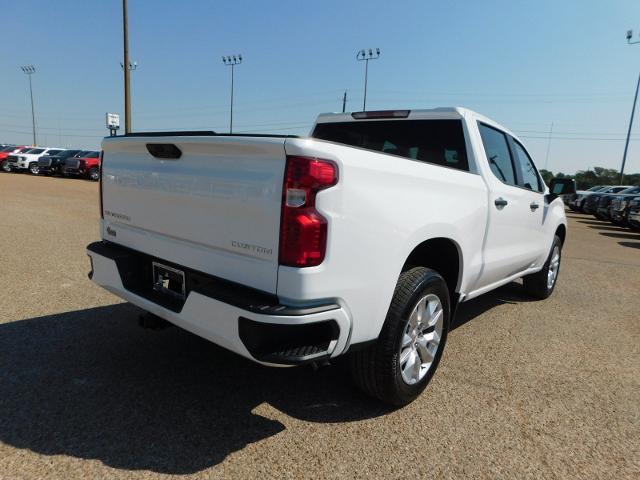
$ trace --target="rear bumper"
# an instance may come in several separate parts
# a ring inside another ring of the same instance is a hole
[[[92,281],[118,296],[180,327],[254,361],[268,365],[295,365],[332,358],[346,351],[351,329],[351,319],[345,310],[337,304],[313,304],[303,307],[279,305],[275,296],[212,277],[205,286],[199,276],[197,281],[203,286],[189,290],[184,302],[178,305],[171,301],[164,301],[160,294],[152,290],[152,279],[149,275],[147,291],[139,285],[139,279],[131,280],[128,275],[142,263],[149,261],[151,257],[108,242],[97,242],[87,246],[87,252],[91,259],[92,269],[89,275]],[[192,274],[196,277],[204,274],[185,269],[187,277]]]

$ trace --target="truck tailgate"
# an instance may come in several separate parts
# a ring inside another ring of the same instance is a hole
[[[180,265],[271,293],[276,293],[278,265],[278,249],[283,177],[286,160],[284,148],[285,138],[194,136],[148,137],[117,137],[105,139],[102,177],[103,211],[102,238]],[[182,152],[179,159],[157,158],[148,152],[147,144],[173,144]]]

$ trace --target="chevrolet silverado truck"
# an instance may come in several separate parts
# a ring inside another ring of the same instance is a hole
[[[570,186],[556,185],[549,191],[523,144],[515,135],[486,117],[460,107],[427,110],[375,111],[320,115],[309,137],[217,134],[210,132],[172,133],[137,133],[104,139],[100,192],[102,241],[88,245],[92,280],[116,295],[164,319],[254,361],[273,366],[324,363],[348,354],[356,384],[373,397],[399,407],[412,401],[425,389],[440,361],[457,305],[522,277],[527,294],[542,300],[550,295],[556,286],[567,229],[563,203],[558,195],[569,193]]]

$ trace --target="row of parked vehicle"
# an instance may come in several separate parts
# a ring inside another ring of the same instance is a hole
[[[608,220],[616,225],[627,227],[640,232],[640,186],[627,186],[619,185],[617,186],[595,186],[585,191],[579,191],[570,198],[565,198],[565,202],[571,210],[594,215],[597,218],[601,220]]]
[[[57,175],[77,177],[81,177],[96,181],[100,178],[100,151],[30,146],[0,145],[0,169],[6,172],[29,172],[35,175]]]

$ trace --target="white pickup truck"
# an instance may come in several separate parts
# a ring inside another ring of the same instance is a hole
[[[414,400],[426,386],[439,363],[456,305],[523,276],[525,291],[537,298],[546,298],[555,289],[567,227],[563,204],[557,194],[569,193],[561,183],[551,194],[518,137],[489,119],[463,108],[439,108],[430,110],[377,111],[320,115],[309,137],[214,134],[210,132],[132,134],[104,139],[101,188],[101,241],[88,246],[93,281],[122,298],[166,320],[248,358],[269,365],[293,365],[327,361],[348,353],[356,383],[368,394],[398,406]]]

